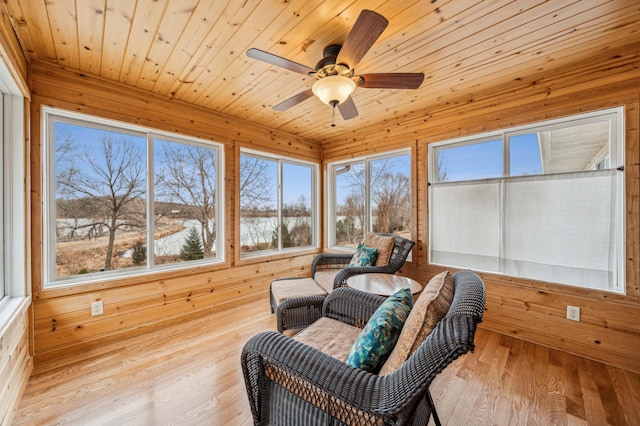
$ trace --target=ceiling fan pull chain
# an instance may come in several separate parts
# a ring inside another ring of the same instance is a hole
[[[332,111],[332,120],[331,127],[336,127],[335,122],[335,116],[336,104],[333,104]]]

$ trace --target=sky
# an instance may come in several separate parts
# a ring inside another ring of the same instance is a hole
[[[440,166],[446,169],[446,181],[457,181],[503,177],[503,156],[502,139],[448,148],[444,147],[437,150]],[[538,141],[536,132],[522,135],[510,137],[510,165],[511,169],[510,176],[516,176],[542,173]]]
[[[76,152],[82,159],[86,150],[92,158],[99,160],[102,155],[100,142],[104,136],[115,136],[114,140],[125,140],[129,143],[133,143],[136,149],[140,153],[142,158],[146,158],[146,135],[132,135],[128,133],[91,128],[80,125],[56,121],[54,129],[56,137],[63,135],[68,136],[74,141]],[[295,164],[283,163],[283,202],[286,204],[298,202],[302,195],[305,199],[309,207],[312,199],[312,181],[311,168],[308,166]],[[274,188],[264,188],[264,190],[275,193],[275,184],[277,180],[276,161],[270,161],[267,171],[274,183]],[[166,142],[154,144],[155,158],[160,157]],[[86,172],[90,169],[85,161],[76,160],[75,165]]]
[[[437,150],[440,166],[446,169],[447,181],[454,181],[502,177],[502,140],[495,140],[486,142],[448,148],[444,147]],[[537,133],[511,136],[510,156],[511,176],[542,173]],[[312,176],[310,166],[283,163],[283,203],[288,204],[298,202],[302,195],[310,206],[312,198]],[[103,135],[117,133],[109,131],[60,122],[55,122],[55,135],[68,134],[78,143],[82,151],[87,150],[96,157],[100,156],[99,142]],[[410,154],[403,154],[396,157],[372,160],[371,162],[373,169],[387,160],[387,166],[392,173],[408,173],[410,166]],[[337,178],[337,198],[340,205],[351,190],[347,185],[348,178],[362,163],[358,163],[348,172]],[[128,133],[121,133],[129,140],[133,142],[141,153],[145,153],[146,135],[132,136]],[[268,172],[275,184],[277,177],[275,161],[270,161]],[[275,192],[275,188],[264,188],[265,191]],[[156,151],[162,149],[162,144],[156,144]]]

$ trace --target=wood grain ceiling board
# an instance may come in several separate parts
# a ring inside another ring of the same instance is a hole
[[[594,53],[611,52],[611,56],[640,40],[640,8],[637,0],[434,0],[430,1],[364,0],[36,0],[5,0],[4,5],[29,60],[55,63],[74,70],[112,80],[326,143],[399,118],[417,116],[481,94],[542,79],[555,69],[587,65]],[[389,19],[389,26],[359,64],[355,73],[398,72],[424,72],[426,80],[418,91],[358,88],[352,96],[361,115],[346,122],[337,113],[336,128],[330,128],[331,109],[314,97],[284,112],[272,111],[272,106],[311,87],[315,80],[247,57],[245,53],[252,46],[314,68],[327,44],[342,43],[362,9],[374,10]]]

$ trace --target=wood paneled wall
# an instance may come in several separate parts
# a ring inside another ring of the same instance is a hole
[[[7,304],[4,305],[5,311],[2,316],[6,323],[0,323],[0,425],[7,425],[11,423],[32,370],[33,364],[30,352],[29,316],[30,312],[25,294],[24,301],[17,310],[10,315],[7,314]],[[9,71],[22,94],[26,98],[30,97],[27,85],[27,63],[4,8],[0,8],[0,56]],[[15,268],[26,268],[28,265],[14,265]],[[26,282],[21,284],[25,290],[28,286]],[[15,143],[27,143],[24,141],[15,141]],[[25,104],[25,110],[28,106],[28,100]],[[24,295],[12,295],[21,297]]]
[[[415,174],[417,200],[414,236],[417,242],[412,263],[405,265],[402,272],[423,282],[444,268],[428,264],[427,258],[428,246],[427,147],[430,143],[507,127],[622,105],[625,109],[626,246],[626,295],[613,294],[508,277],[494,274],[482,274],[487,286],[486,315],[482,327],[640,373],[640,230],[640,44],[623,52],[604,52],[594,56],[588,64],[576,64],[570,68],[551,71],[543,78],[530,81],[515,82],[491,93],[478,93],[426,114],[406,118],[369,131],[330,140],[323,147],[323,163],[409,146],[415,147],[417,154]],[[566,305],[580,306],[581,322],[566,320]]]
[[[7,425],[11,424],[23,393],[33,368],[33,363],[30,355],[29,340],[29,309],[22,309],[8,325],[0,337],[0,425]]]
[[[123,85],[65,70],[60,67],[36,63],[32,67],[32,126],[33,142],[31,148],[32,166],[33,270],[34,354],[36,363],[82,351],[90,347],[99,347],[107,342],[138,334],[176,322],[258,298],[266,300],[269,285],[274,277],[309,275],[311,259],[318,250],[311,250],[291,256],[279,255],[241,261],[236,245],[238,228],[236,184],[239,149],[243,147],[320,163],[321,147],[318,143],[158,96],[150,95]],[[41,157],[40,112],[43,105],[80,112],[214,141],[224,144],[225,156],[225,264],[109,281],[101,283],[46,290],[42,289]],[[104,315],[90,317],[90,303],[97,300],[104,301]]]
[[[417,242],[413,261],[402,269],[404,273],[423,281],[444,268],[427,264],[427,144],[436,141],[593,110],[622,105],[626,112],[626,205],[627,295],[617,295],[483,273],[488,292],[487,309],[483,327],[631,370],[640,373],[640,325],[636,320],[640,315],[640,144],[639,140],[640,82],[638,48],[623,52],[604,52],[594,56],[589,63],[561,70],[549,70],[546,77],[528,81],[516,81],[490,93],[478,93],[425,114],[405,117],[356,134],[339,135],[323,144],[266,128],[105,81],[40,63],[32,64],[32,125],[31,164],[33,234],[34,326],[36,362],[63,356],[198,315],[256,298],[265,298],[269,283],[276,276],[307,275],[313,251],[291,257],[281,256],[242,262],[235,246],[237,235],[236,167],[241,146],[324,163],[411,146],[414,155],[414,238]],[[175,273],[167,273],[84,286],[43,291],[41,285],[41,242],[40,109],[43,104],[218,141],[225,145],[227,197],[226,264]],[[568,304],[582,307],[582,320],[579,324],[564,319]],[[105,316],[90,317],[90,302],[99,299],[105,302]]]

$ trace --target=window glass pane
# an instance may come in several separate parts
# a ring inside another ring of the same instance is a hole
[[[154,143],[155,184],[154,211],[155,234],[154,239],[154,264],[172,263],[216,257],[216,195],[217,149],[212,147],[207,147],[156,139]]]
[[[394,233],[410,239],[411,197],[411,181],[410,177],[411,163],[410,154],[372,160],[370,162],[370,194],[371,222],[370,231],[376,233]]]
[[[312,213],[311,209],[313,181],[312,167],[303,165],[283,163],[282,168],[282,184],[283,188],[282,195],[283,199],[282,232],[282,248],[308,246],[312,245]]]
[[[540,158],[540,147],[537,133],[529,133],[510,137],[510,176],[533,175],[542,173],[542,166]]]
[[[543,174],[563,173],[598,169],[598,164],[609,157],[610,133],[608,121],[600,121],[585,124],[571,125],[559,128],[537,132],[537,137],[539,141],[542,169]]]
[[[278,224],[277,207],[278,193],[277,189],[278,177],[278,164],[275,160],[243,154],[240,159],[240,236],[241,252],[243,253],[274,249],[279,248],[279,241],[277,229]]]
[[[354,247],[364,239],[365,207],[365,167],[364,163],[351,164],[353,165],[339,166],[335,168],[335,212],[336,216],[335,235],[335,244],[339,246]]]
[[[114,130],[99,129],[61,122],[55,122],[53,132],[55,183],[55,278],[134,267],[138,266],[128,254],[140,239],[144,239],[146,232],[146,138]]]
[[[501,177],[503,174],[503,148],[502,139],[463,145],[456,145],[449,147],[444,146],[436,148],[438,177],[437,175],[437,182],[445,182],[483,179]]]

